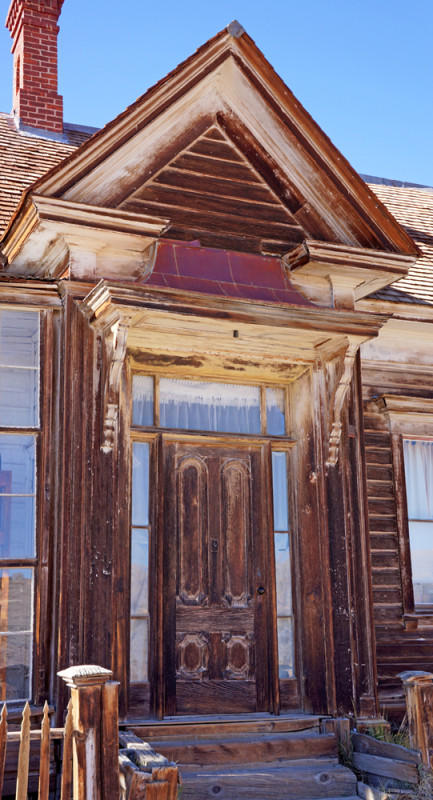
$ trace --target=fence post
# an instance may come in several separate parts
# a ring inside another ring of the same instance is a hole
[[[405,671],[398,675],[403,683],[406,700],[410,741],[412,747],[420,751],[423,763],[429,769],[433,762],[433,673],[418,671]]]
[[[71,689],[73,737],[73,800],[118,800],[119,794],[118,761],[118,733],[117,700],[118,682],[107,683],[112,676],[112,671],[93,665],[85,665],[69,668],[58,673]]]

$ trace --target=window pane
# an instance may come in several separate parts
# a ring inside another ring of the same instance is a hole
[[[133,424],[143,426],[153,426],[154,422],[153,404],[154,392],[154,381],[153,377],[135,375],[133,378]]]
[[[35,558],[35,497],[4,497],[0,496],[0,558]]]
[[[148,506],[149,490],[149,443],[133,442],[133,449],[132,478],[132,526],[147,526],[149,523],[149,510]]]
[[[240,433],[261,433],[260,410],[260,387],[166,379],[160,379],[160,426],[185,429]]]
[[[0,494],[34,494],[35,490],[35,436],[0,434]]]
[[[33,572],[32,568],[2,568],[0,572],[0,633],[31,632],[32,626]]]
[[[0,365],[5,365],[27,367],[38,367],[39,363],[39,312],[7,310],[0,309]]]
[[[270,435],[285,435],[285,394],[283,389],[266,388],[267,425],[267,433]]]
[[[294,664],[293,641],[293,622],[291,618],[285,617],[277,618],[278,644],[279,678],[289,678],[294,677]]]
[[[409,521],[409,531],[411,555],[413,585],[416,604],[433,604],[433,522],[419,522]]]
[[[25,700],[30,698],[32,647],[32,633],[20,634],[0,635],[0,696],[1,700]]]
[[[39,371],[32,369],[19,369],[4,367],[0,367],[0,425],[18,427],[37,427],[39,420],[39,397]]]
[[[149,622],[147,618],[142,619],[131,619],[130,632],[130,678],[131,682],[148,682],[148,632]]]
[[[281,615],[292,616],[292,596],[291,577],[290,548],[289,533],[276,533],[275,538],[276,585],[277,599],[277,613]]]
[[[287,460],[286,453],[272,452],[272,459],[273,497],[274,519],[274,530],[279,531],[289,531],[288,501],[287,476]]]
[[[428,520],[433,520],[433,440],[414,440],[404,439],[403,442],[408,512],[409,519]]]
[[[149,589],[148,574],[149,552],[149,535],[147,530],[137,529],[132,530],[131,557],[131,615],[143,615],[148,613],[148,599]]]

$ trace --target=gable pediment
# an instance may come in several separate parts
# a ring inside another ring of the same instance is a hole
[[[401,267],[388,276],[383,262],[372,289],[390,282],[407,271],[407,259],[416,257],[417,249],[410,238],[386,210],[287,89],[249,37],[241,29],[228,27],[90,140],[60,166],[31,187],[35,193],[70,205],[113,210],[114,215],[153,218],[159,222],[158,237],[198,241],[205,246],[280,256],[291,252],[305,241],[316,241],[404,256]]]

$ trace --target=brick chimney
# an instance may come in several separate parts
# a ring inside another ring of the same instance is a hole
[[[57,23],[60,15],[63,0],[12,0],[6,20],[6,26],[9,30],[13,39],[12,52],[14,58],[13,99],[13,112],[20,127],[24,126],[49,131],[59,134],[63,133],[63,97],[57,94],[58,79],[57,40],[59,28]]]

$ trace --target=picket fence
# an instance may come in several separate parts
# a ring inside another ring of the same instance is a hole
[[[69,686],[71,693],[64,728],[50,728],[49,705],[45,703],[40,730],[31,729],[31,710],[27,702],[23,711],[20,731],[8,731],[6,704],[2,709],[0,721],[0,798],[2,794],[8,753],[19,745],[16,775],[15,800],[27,800],[29,789],[29,767],[31,760],[31,742],[40,742],[38,770],[39,775],[37,794],[38,800],[48,800],[54,796],[50,770],[52,763],[52,742],[62,742],[61,777],[56,782],[55,795],[62,800],[176,800],[179,777],[177,767],[132,734],[125,732],[119,735],[118,718],[118,682],[110,680],[112,672],[101,667],[84,665],[70,668],[59,673]],[[4,794],[11,795],[8,787]]]

